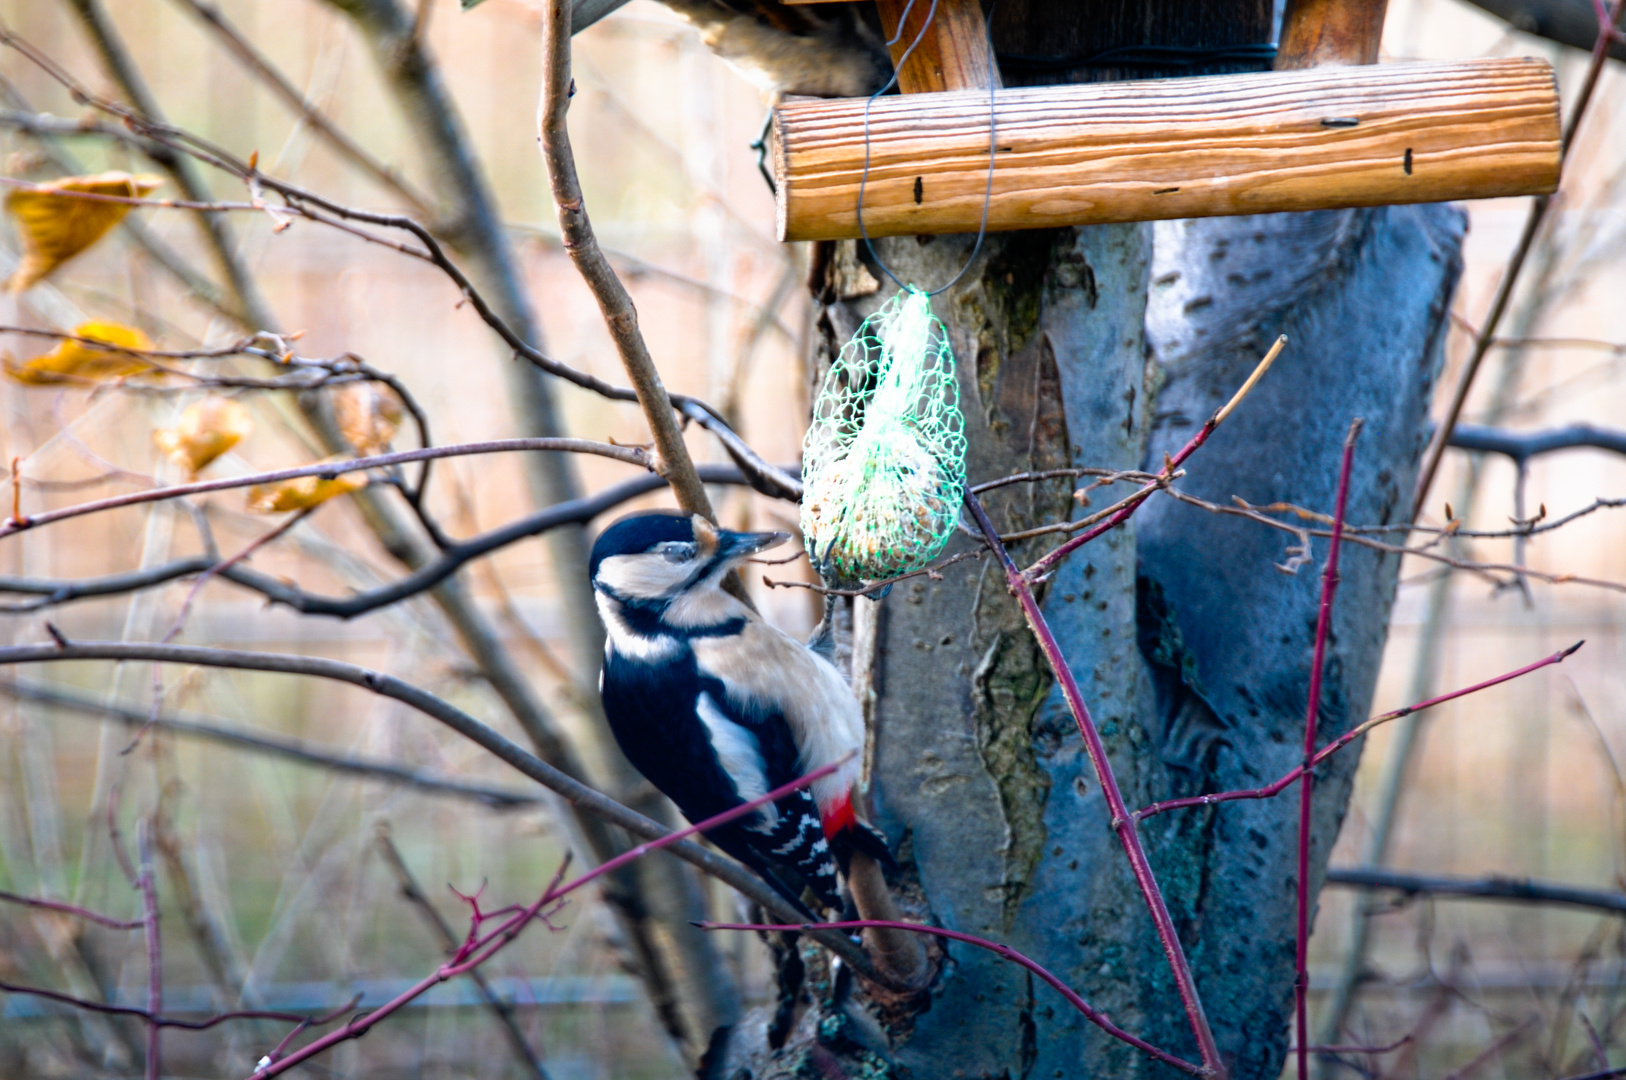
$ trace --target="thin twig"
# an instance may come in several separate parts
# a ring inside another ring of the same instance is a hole
[[[376,832],[377,845],[384,861],[396,878],[402,896],[420,912],[433,933],[438,937],[448,955],[454,953],[459,943],[455,932],[424,892],[394,843],[388,824],[380,823]],[[476,970],[470,972],[470,977],[500,1026],[516,1058],[529,1074],[540,1080],[547,1080],[546,1070],[521,1029],[510,1005],[493,988],[483,972]]]
[[[481,936],[481,923],[501,913],[482,913],[477,895],[468,897],[474,914],[468,937],[436,971],[381,1006],[254,1073],[254,1080],[267,1080],[343,1042],[361,1037],[372,1027],[444,981],[472,972],[513,941],[532,920],[545,919],[544,911],[557,910],[569,893],[651,852],[668,846],[677,852],[687,845],[684,838],[709,830],[749,814],[832,773],[847,763],[846,757],[722,813],[640,845],[561,885],[568,858],[538,899],[507,918],[497,929]],[[809,930],[817,940],[846,940],[838,931]],[[790,907],[781,900],[777,907]]]
[[[142,928],[145,924],[145,919],[131,920],[119,920],[76,905],[40,898],[28,897],[0,890],[0,901],[22,905],[37,909],[52,911],[84,919],[108,928],[125,930]]]
[[[939,937],[972,945],[994,953],[1028,970],[1060,993],[1087,1020],[1112,1036],[1140,1050],[1156,1060],[1198,1077],[1209,1075],[1203,1066],[1191,1063],[1157,1047],[1120,1028],[1104,1013],[1095,1009],[1062,980],[1040,964],[1010,946],[973,935],[929,925],[891,920],[859,920],[824,923],[772,924],[700,922],[702,929],[766,932],[804,932],[820,929],[824,930],[889,929]]]
[[[1139,836],[1133,815],[1129,812],[1101,740],[1076,679],[1033,594],[1028,576],[1016,566],[975,494],[967,493],[964,503],[1004,568],[1008,590],[1015,596],[1074,717],[1111,816],[1111,826],[1124,849],[1137,884],[1151,917],[1199,1048],[1206,1077],[1223,1080],[1227,1073],[1209,1026],[1184,949]]]
[[[386,760],[345,755],[309,742],[261,730],[253,730],[193,716],[161,714],[153,721],[148,710],[125,707],[31,683],[0,680],[0,694],[103,718],[135,729],[150,723],[151,728],[353,776],[377,780],[430,793],[470,799],[499,812],[541,806],[546,800],[533,792],[511,787],[473,783],[440,772]]]
[[[1335,867],[1327,869],[1327,884],[1366,889],[1389,889],[1411,896],[1447,896],[1470,899],[1483,899],[1508,902],[1570,906],[1626,915],[1626,893],[1589,889],[1509,877],[1468,878],[1425,875],[1368,867]]]
[[[1296,955],[1295,1000],[1298,1078],[1304,1080],[1309,1077],[1308,973],[1311,831],[1315,756],[1326,648],[1331,626],[1334,599],[1339,582],[1338,566],[1356,442],[1364,422],[1358,417],[1351,423],[1343,448],[1331,540],[1323,577],[1306,708],[1303,760],[1300,773],[1300,799],[1298,827],[1296,894]]]
[[[430,447],[338,461],[332,461],[235,477],[201,481],[122,494],[58,509],[19,519],[15,514],[0,524],[0,538],[52,522],[123,507],[193,495],[310,477],[330,479],[349,473],[431,459],[521,451],[550,451],[592,454],[651,469],[654,464],[648,452],[639,448],[571,438],[545,438],[537,439],[511,439]]]
[[[1345,746],[1380,725],[1474,693],[1563,661],[1580,648],[1584,640],[1535,662],[1485,681],[1371,718],[1342,735],[1315,753],[1311,761],[1311,768],[1319,765]],[[1305,772],[1305,766],[1301,763],[1272,784],[1256,789],[1236,790],[1175,799],[1153,804],[1135,812],[1136,818],[1141,820],[1174,809],[1211,805],[1229,801],[1271,798],[1287,788]]]
[[[1205,443],[1213,432],[1249,394],[1283,350],[1288,340],[1286,335],[1280,335],[1244,383],[1226,404],[1207,421],[1179,452],[1165,460],[1165,464],[1158,477],[1121,503],[1107,520],[1060,545],[1023,571],[1024,578],[1031,582],[1041,580],[1074,551],[1126,521],[1156,490],[1166,489],[1180,465]]]
[[[1511,564],[1484,562],[1456,558],[1424,547],[1411,547],[1387,543],[1346,530],[1343,541],[1385,553],[1415,556],[1483,576],[1500,587],[1506,583],[1492,576],[1497,572],[1512,574],[1522,573],[1533,579],[1550,584],[1578,584],[1626,593],[1626,584],[1568,573],[1551,573]],[[1245,503],[1240,506],[1225,506],[1204,500],[1173,488],[1167,488],[1164,493],[1178,501],[1210,512],[1241,517],[1287,532],[1302,539],[1309,537],[1330,538],[1331,530],[1307,529],[1276,520]],[[1601,500],[1575,516],[1618,504],[1613,500]]]
[[[86,1011],[137,1018],[157,1028],[173,1028],[192,1031],[205,1031],[226,1022],[253,1020],[270,1020],[300,1024],[313,1022],[310,1017],[294,1013],[260,1010],[238,1010],[214,1015],[201,1020],[194,1021],[153,1014],[141,1007],[117,1005],[81,998],[48,989],[21,985],[0,980],[0,990],[10,993],[39,997]]]

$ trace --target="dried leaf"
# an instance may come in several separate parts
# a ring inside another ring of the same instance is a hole
[[[100,381],[127,377],[150,370],[152,366],[149,362],[128,352],[103,349],[74,340],[63,340],[56,348],[21,365],[6,364],[6,373],[19,382],[31,385],[43,385],[82,381]],[[102,342],[125,349],[140,351],[152,350],[153,344],[141,330],[115,323],[87,322],[76,327],[73,332],[78,337]]]
[[[6,284],[7,291],[23,291],[46,277],[71,258],[90,247],[123,218],[132,207],[126,203],[81,198],[57,192],[75,192],[124,197],[145,197],[163,183],[159,177],[114,171],[90,176],[67,177],[30,189],[14,189],[7,198],[7,206],[17,221],[24,249],[19,267]]]
[[[302,510],[314,507],[334,497],[354,492],[367,486],[368,481],[365,473],[353,472],[328,479],[317,476],[309,476],[272,484],[251,486],[247,493],[247,509],[251,512],[268,514]]]
[[[386,451],[405,415],[404,406],[399,396],[387,385],[373,382],[358,382],[340,386],[334,397],[333,405],[336,422],[341,432],[360,455],[367,456]]]
[[[196,474],[250,433],[253,426],[249,410],[239,402],[216,395],[211,395],[185,409],[175,427],[154,431],[154,439],[161,451],[177,464]]]

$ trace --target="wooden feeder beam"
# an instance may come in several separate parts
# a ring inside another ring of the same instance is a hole
[[[1559,180],[1560,102],[1551,65],[1535,59],[1482,60],[1326,67],[1281,72],[995,90],[998,151],[987,228],[995,231],[1103,223],[1545,194],[1555,191]],[[882,97],[871,104],[864,226],[870,236],[973,232],[981,220],[988,166],[990,93],[985,89]],[[772,141],[781,240],[846,239],[860,236],[856,208],[865,155],[864,99],[788,99],[775,110]]]

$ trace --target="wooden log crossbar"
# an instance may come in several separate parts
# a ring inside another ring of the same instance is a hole
[[[1553,69],[1546,61],[1526,58],[1383,64],[1235,75],[994,90],[998,139],[988,229],[995,231],[1104,223],[1546,194],[1556,191],[1560,174],[1560,107]],[[990,91],[973,90],[882,97],[871,104],[863,222],[870,236],[974,232],[981,220],[988,167]],[[858,238],[857,201],[865,154],[864,99],[790,99],[775,109],[772,135],[780,240]]]

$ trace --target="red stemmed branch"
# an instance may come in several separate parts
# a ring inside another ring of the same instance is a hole
[[[1023,967],[1057,990],[1087,1020],[1112,1036],[1138,1049],[1157,1060],[1196,1076],[1209,1076],[1205,1068],[1165,1051],[1117,1026],[1102,1012],[1094,1008],[1062,980],[1040,964],[1010,946],[973,935],[929,925],[887,920],[851,920],[837,922],[798,924],[770,924],[697,922],[693,924],[705,930],[768,931],[799,932],[818,930],[841,931],[874,928],[899,930],[949,939],[982,948]]]
[[[1017,600],[1073,715],[1111,814],[1111,826],[1122,844],[1135,879],[1150,914],[1203,1060],[1202,1075],[1222,1079],[1227,1073],[1201,1003],[1184,949],[1137,831],[1134,815],[1129,811],[1116,780],[1102,742],[1075,677],[1033,593],[1029,578],[1017,567],[977,497],[968,491],[964,501],[1005,572],[1008,587]],[[1223,417],[1217,414],[1204,428],[1209,432]],[[1281,339],[1271,354],[1280,350]],[[1262,374],[1263,362],[1254,375]]]
[[[1318,766],[1351,742],[1380,725],[1461,697],[1467,696],[1563,661],[1585,644],[1583,640],[1532,663],[1473,685],[1446,693],[1372,718],[1357,726],[1316,752],[1311,762],[1311,768]],[[1306,767],[1299,765],[1272,784],[1260,788],[1235,790],[1174,799],[1152,804],[1134,813],[1138,821],[1172,810],[1246,799],[1267,799],[1279,794],[1303,775]]]
[[[1175,455],[1166,457],[1164,466],[1156,478],[1122,501],[1118,509],[1105,520],[1068,540],[1042,557],[1024,571],[1023,575],[1028,582],[1036,582],[1052,571],[1074,551],[1125,522],[1155,492],[1167,487],[1182,464],[1201,446],[1252,390],[1278,357],[1288,341],[1286,335],[1280,335],[1248,378],[1227,403],[1205,422],[1195,435]]]
[[[1358,417],[1352,421],[1344,442],[1328,558],[1324,569],[1307,699],[1303,759],[1300,771],[1300,801],[1297,854],[1296,903],[1296,957],[1295,992],[1297,1073],[1300,1080],[1308,1080],[1308,1004],[1309,875],[1315,755],[1325,656],[1335,596],[1339,582],[1338,569],[1356,440],[1364,422]]]
[[[144,920],[119,920],[76,905],[40,898],[28,897],[0,890],[0,902],[7,902],[38,909],[52,911],[84,919],[108,928],[124,930],[142,928],[145,924]]]
[[[565,896],[598,878],[656,850],[737,819],[837,771],[851,759],[850,755],[720,814],[635,847],[603,863],[565,885],[560,883],[569,861],[562,864],[549,885],[532,905],[506,910],[514,912],[493,931],[480,936],[480,924],[504,912],[481,913],[477,895],[463,898],[474,907],[468,938],[445,964],[388,1002],[284,1057],[267,1055],[251,1080],[267,1080],[341,1043],[361,1037],[374,1026],[441,983],[475,970],[513,941],[528,924],[558,910]]]

